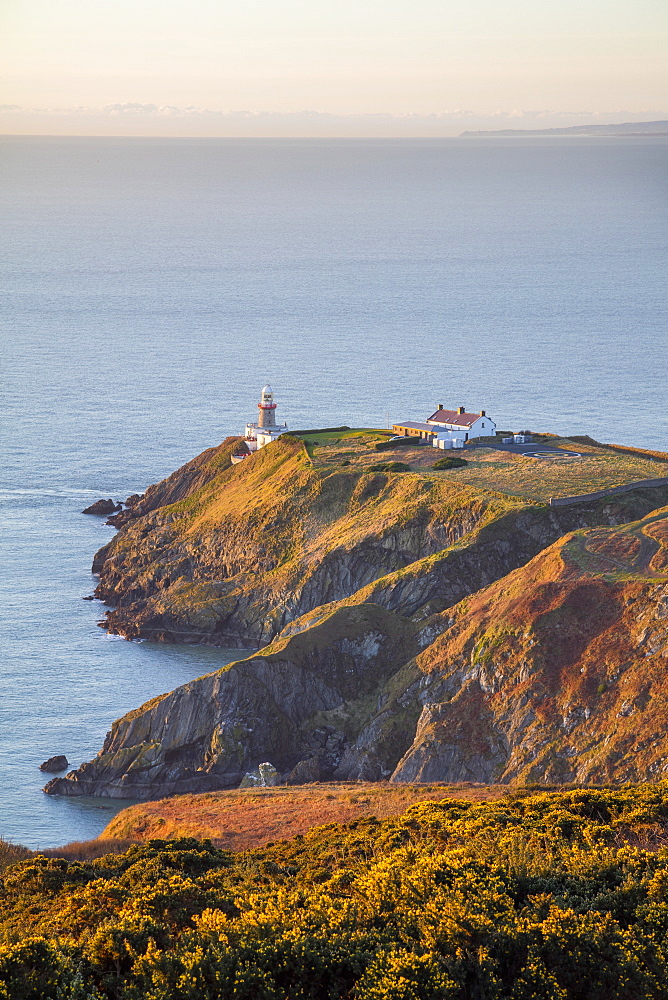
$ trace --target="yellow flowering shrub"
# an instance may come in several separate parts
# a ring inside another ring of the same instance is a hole
[[[196,840],[155,840],[85,863],[33,856],[7,866],[0,887],[0,1000],[668,1000],[668,819],[668,784],[617,788],[511,792],[501,801],[481,803],[446,800],[415,804],[400,817],[317,828],[293,840],[235,854]]]

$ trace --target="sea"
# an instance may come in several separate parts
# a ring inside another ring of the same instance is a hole
[[[96,755],[113,720],[155,695],[217,668],[240,655],[237,651],[131,642],[108,636],[98,625],[104,606],[85,599],[96,585],[90,571],[93,553],[114,534],[102,519],[80,513],[92,500],[138,493],[254,418],[260,388],[270,381],[278,403],[277,418],[295,429],[339,425],[383,427],[402,419],[424,419],[437,405],[487,411],[500,429],[549,431],[668,450],[668,334],[667,329],[668,141],[666,137],[382,139],[182,139],[3,137],[0,141],[0,223],[2,234],[2,537],[0,701],[0,837],[40,849],[97,836],[124,802],[45,796],[40,762],[62,752],[74,767]]]

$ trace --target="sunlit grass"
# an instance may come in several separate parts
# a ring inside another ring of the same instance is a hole
[[[317,783],[301,786],[237,790],[178,796],[129,807],[114,818],[102,834],[102,838],[129,838],[145,840],[154,837],[171,839],[186,836],[212,839],[218,846],[240,850],[294,837],[322,824],[348,822],[372,815],[380,819],[397,816],[416,803],[454,798],[472,801],[489,801],[500,797],[507,792],[507,786],[447,785],[398,785],[361,783]]]
[[[573,442],[568,439],[552,438],[549,444],[579,452],[581,457],[531,458],[496,449],[480,447],[465,450],[466,467],[439,471],[432,467],[444,454],[428,445],[402,446],[383,452],[383,461],[400,461],[406,463],[414,473],[437,477],[446,481],[534,501],[545,502],[554,497],[584,494],[647,479],[654,479],[668,475],[668,464],[638,455]],[[309,437],[309,450],[316,468],[326,469],[346,462],[354,471],[364,471],[378,462],[378,454],[374,449],[374,442],[387,437],[387,432],[364,430]]]

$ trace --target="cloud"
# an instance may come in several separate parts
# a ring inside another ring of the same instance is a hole
[[[455,108],[431,114],[393,114],[381,112],[361,114],[338,114],[326,111],[267,112],[250,110],[226,111],[188,105],[184,106],[138,102],[117,102],[98,107],[80,106],[65,108],[27,108],[16,105],[0,105],[0,120],[6,133],[39,134],[167,136],[254,137],[440,137],[455,136],[463,131],[498,130],[506,128],[539,129],[589,124],[614,124],[632,121],[666,120],[667,111],[637,110],[573,112],[544,109],[510,109],[482,113],[469,109]]]
[[[176,106],[147,104],[132,102],[105,105],[99,109],[101,113],[114,116],[123,115],[134,115],[165,116],[170,117],[184,115],[209,115],[217,113],[209,110],[192,106],[181,108]]]

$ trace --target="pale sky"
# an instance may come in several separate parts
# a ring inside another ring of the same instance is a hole
[[[0,104],[6,105],[0,125],[3,132],[25,131],[24,124],[50,117],[57,124],[50,131],[71,131],[61,123],[73,117],[75,131],[95,120],[132,119],[135,133],[159,134],[179,134],[187,117],[191,134],[219,113],[292,114],[308,111],[336,115],[458,115],[457,133],[464,118],[542,112],[564,115],[595,114],[650,117],[668,109],[668,0],[234,0],[4,0],[0,17],[0,65],[4,67]]]

